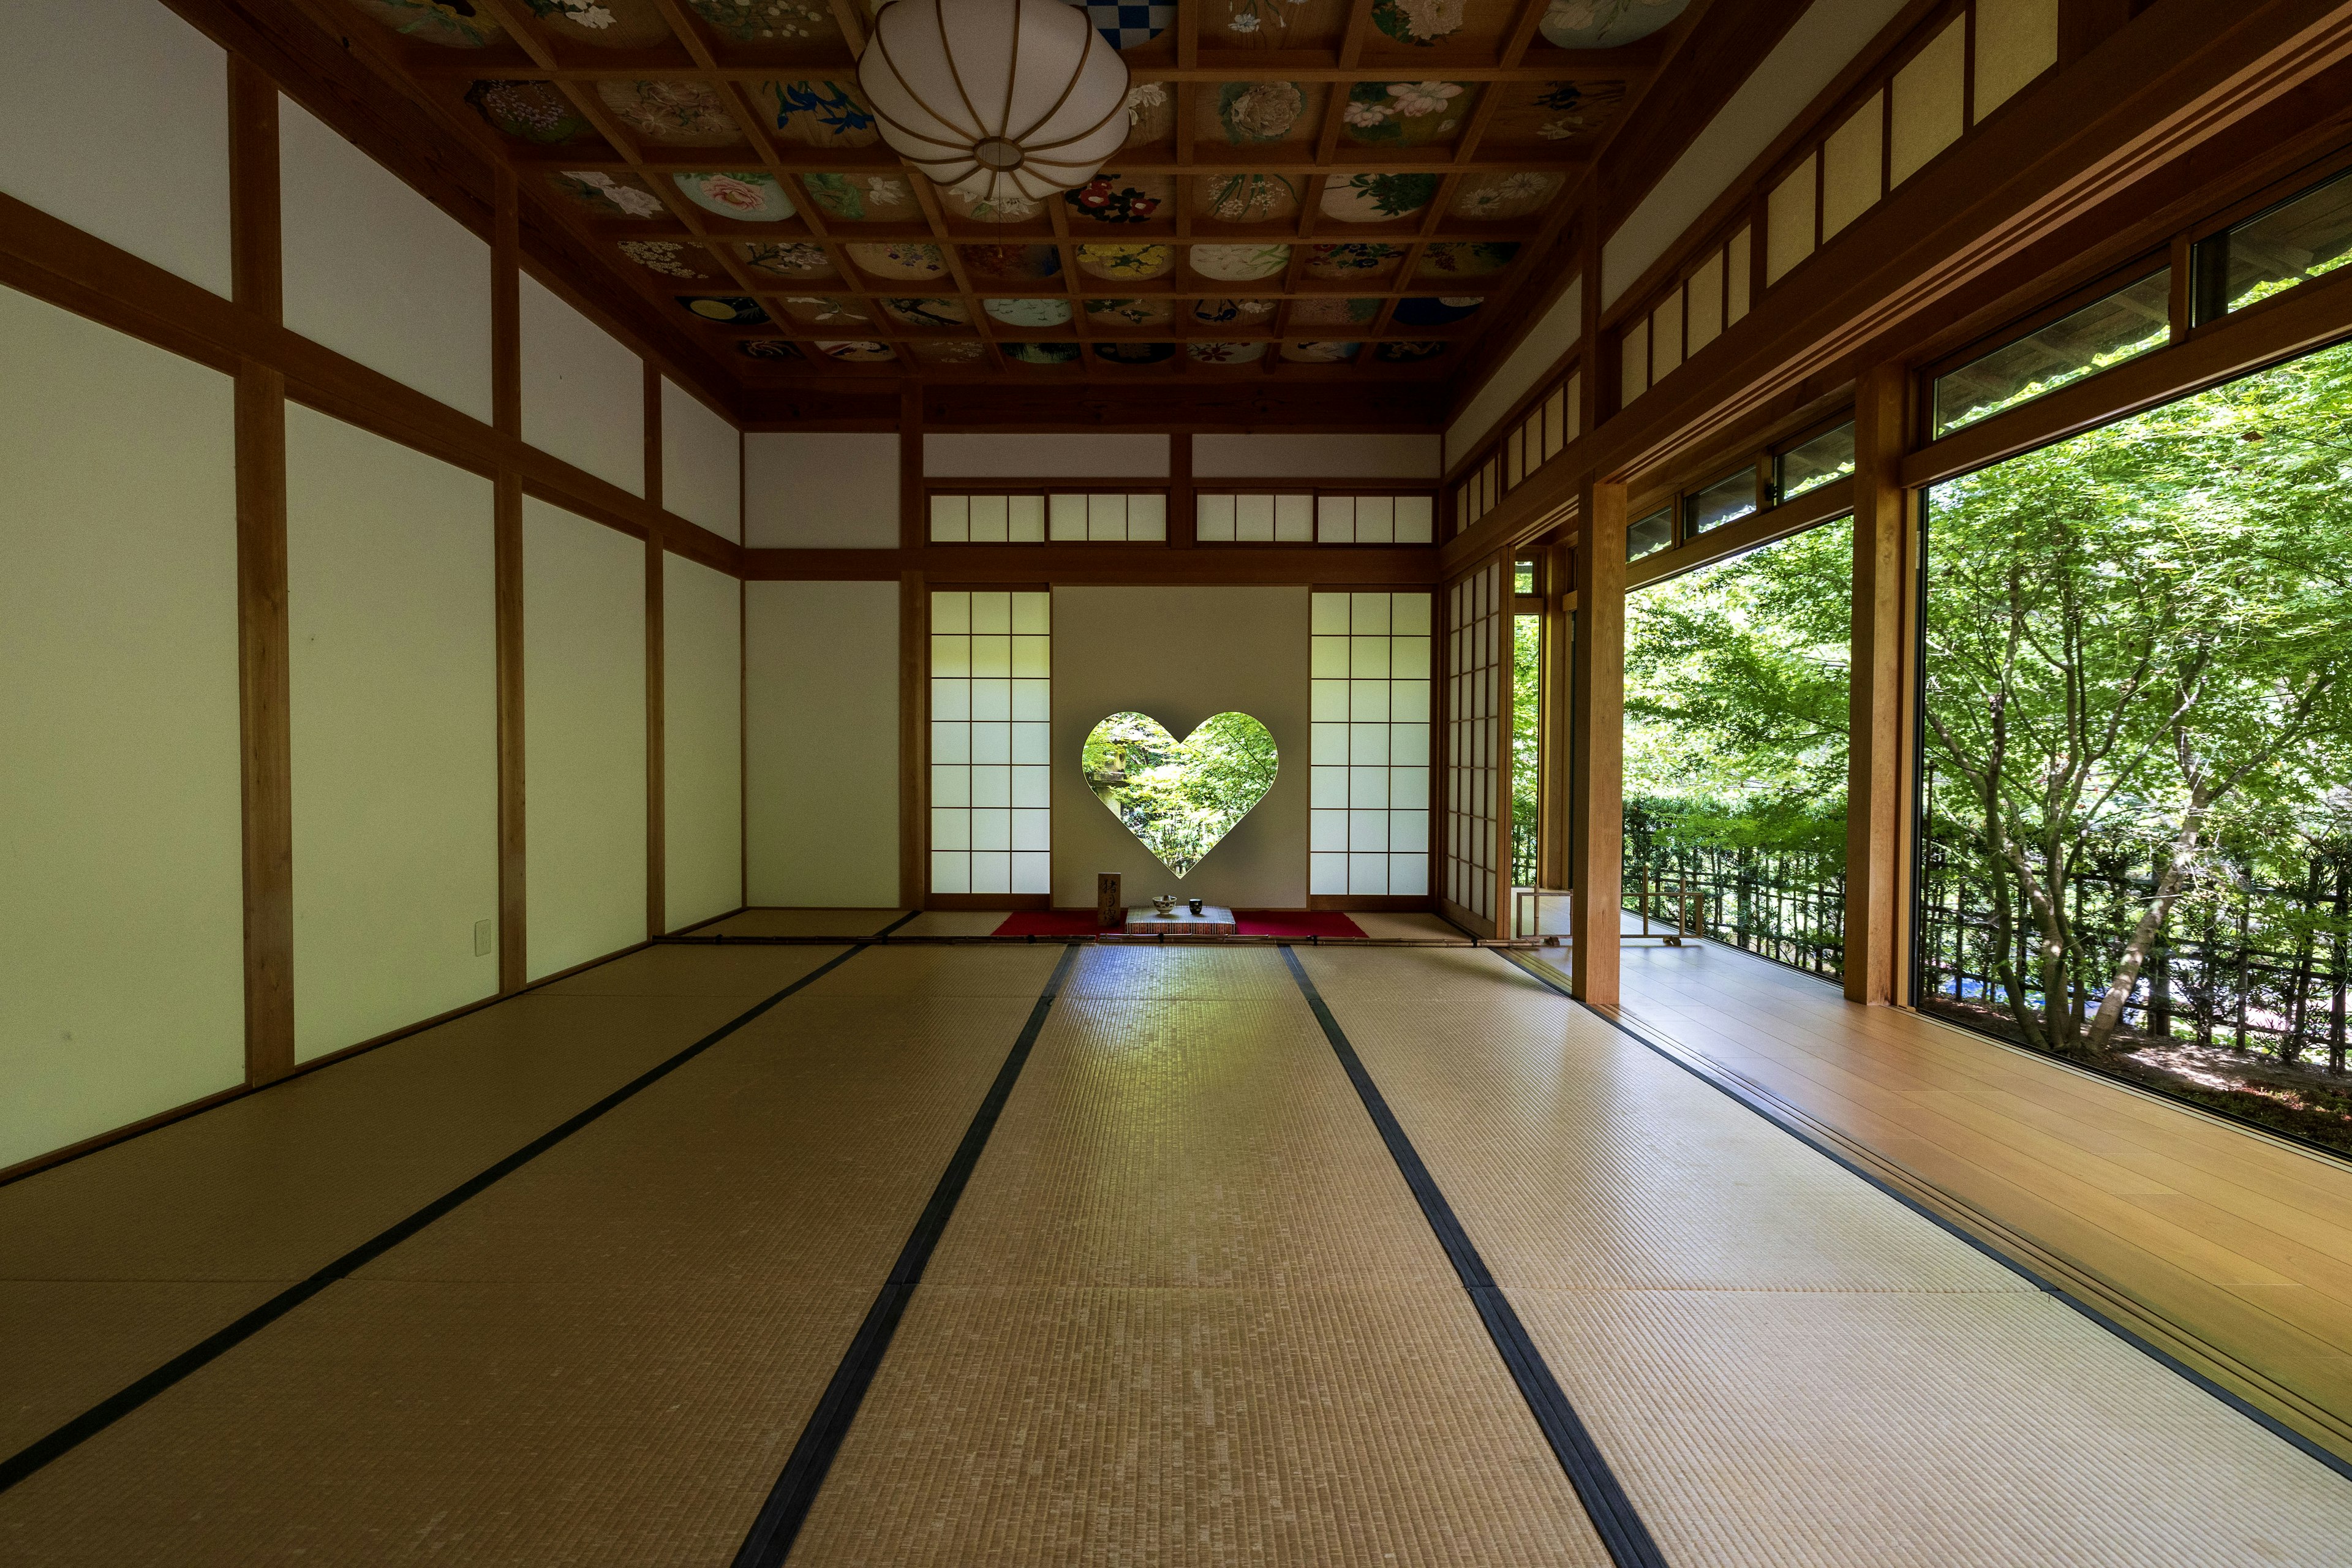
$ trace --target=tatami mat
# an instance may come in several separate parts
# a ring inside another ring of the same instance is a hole
[[[1301,958],[1676,1568],[1836,1565],[2328,1563],[2352,1560],[2352,1486],[2173,1373],[1582,1009],[1536,985],[1493,953],[1330,953]]]
[[[927,910],[898,929],[898,934],[936,936],[987,936],[1006,920],[1009,911],[1000,910]]]
[[[1027,997],[924,994],[922,951],[872,951],[833,973],[0,1499],[0,1558],[43,1564],[139,1562],[161,1541],[177,1563],[432,1562],[646,1564],[724,1563],[740,1539],[1059,954],[1051,949],[996,957],[1003,989],[1026,984]],[[842,995],[827,988],[865,963],[898,967],[893,995]]]
[[[901,909],[803,909],[759,908],[745,910],[719,921],[695,928],[690,935],[796,936],[872,935],[891,925],[908,911]]]
[[[745,1005],[777,992],[841,953],[841,948],[819,946],[751,946],[730,948],[677,944],[651,946],[545,985],[536,994],[556,995],[632,996],[737,996]]]
[[[1527,1407],[1277,952],[1266,949],[1109,948],[1086,950],[991,1141],[791,1559],[796,1568],[859,1564],[1329,1563],[1601,1563],[1606,1558]]]

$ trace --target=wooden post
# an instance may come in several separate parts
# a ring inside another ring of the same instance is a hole
[[[288,1075],[295,1066],[290,762],[290,651],[289,644],[284,376],[274,367],[247,360],[236,367],[234,425],[238,588],[246,1080],[252,1086]],[[278,100],[276,84],[243,56],[229,56],[232,290],[236,304],[273,327],[282,321]]]
[[[522,989],[528,978],[526,807],[524,733],[522,491],[520,473],[503,467],[494,476],[494,579],[497,689],[499,831],[499,986],[501,995]],[[493,426],[500,436],[519,438],[520,420],[520,251],[516,186],[512,172],[501,163],[495,172],[492,251],[492,339]]]
[[[664,536],[658,518],[648,525],[645,543],[646,700],[646,936],[651,940],[667,931],[666,876],[666,722]],[[664,504],[661,375],[649,362],[643,368],[645,498],[657,509]]]
[[[1869,368],[1858,379],[1856,395],[1847,858],[1845,886],[1843,990],[1849,1001],[1881,1005],[1897,1000],[1902,938],[1901,798],[1907,772],[1904,629],[1914,496],[1901,488],[1898,478],[1906,446],[1907,374],[1900,364]]]
[[[927,718],[928,592],[922,572],[906,572],[900,575],[900,802],[899,907],[922,909],[928,891],[928,777]],[[910,383],[901,394],[898,482],[901,550],[919,552],[928,542],[928,507],[924,490],[924,415],[919,386]]]
[[[1622,779],[1626,522],[1626,492],[1623,484],[1588,479],[1581,487],[1579,531],[1575,551],[1579,624],[1573,656],[1572,726],[1570,816],[1571,991],[1577,998],[1597,1006],[1614,1006],[1619,999],[1620,939],[1622,895]]]
[[[1170,451],[1167,542],[1171,548],[1192,548],[1196,544],[1197,511],[1192,480],[1193,437],[1189,432],[1170,435]]]

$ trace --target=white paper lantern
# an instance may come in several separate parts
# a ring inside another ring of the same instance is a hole
[[[1090,22],[1087,11],[1058,0],[894,0],[880,10],[858,67],[861,86],[887,143],[938,184],[957,186],[977,198],[1000,202],[1014,195],[1034,200],[1085,184],[1127,140],[1129,68]]]

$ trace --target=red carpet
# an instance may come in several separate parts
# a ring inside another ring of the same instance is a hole
[[[1279,910],[1236,910],[1236,922],[1241,935],[1305,940],[1311,938],[1361,938],[1366,934],[1348,915],[1339,911]],[[1098,926],[1092,911],[1042,910],[1012,912],[992,934],[1003,936],[1068,937],[1094,935],[1106,929]]]

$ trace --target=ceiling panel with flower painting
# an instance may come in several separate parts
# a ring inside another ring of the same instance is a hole
[[[332,28],[370,30],[369,59],[497,150],[531,201],[560,216],[619,281],[732,370],[743,388],[893,386],[908,379],[1027,385],[1377,382],[1427,388],[1437,405],[1531,266],[1557,266],[1571,199],[1599,145],[1658,73],[1689,0],[1202,0],[1083,6],[1131,70],[1126,146],[1092,181],[1039,202],[932,187],[885,147],[855,71],[874,0],[256,0],[297,7]]]

